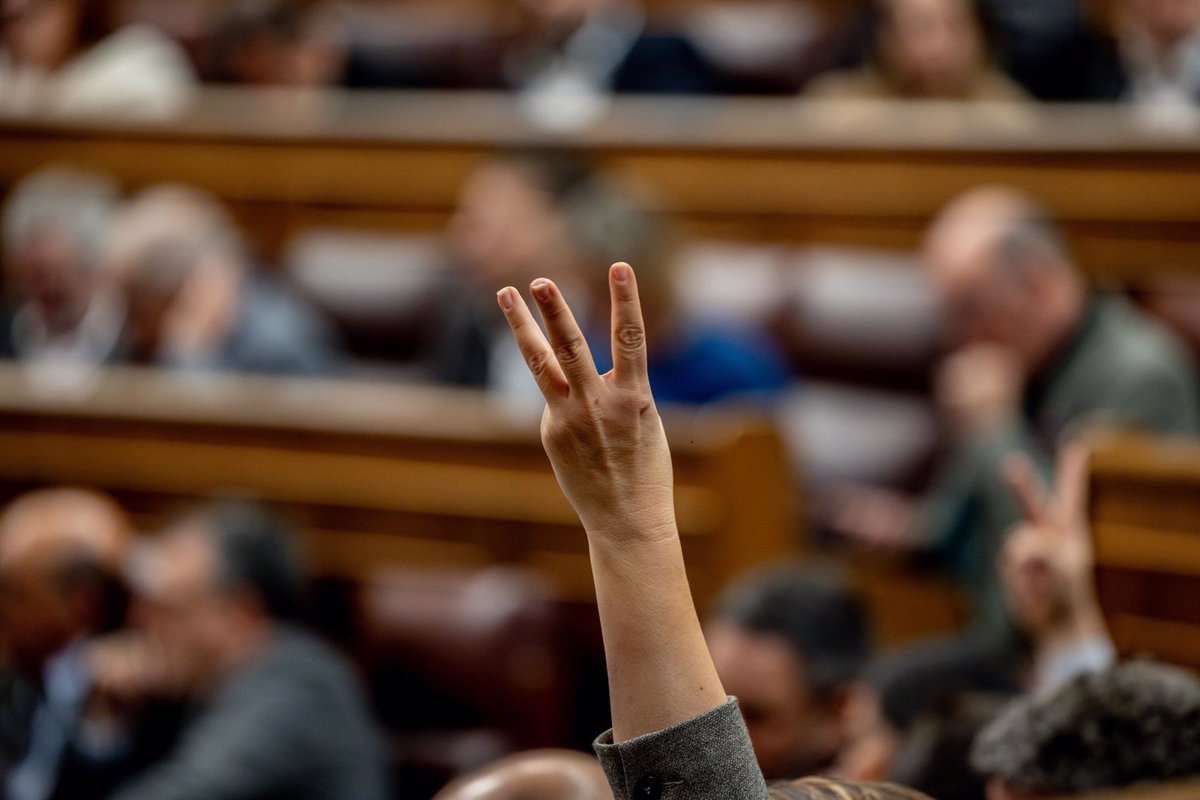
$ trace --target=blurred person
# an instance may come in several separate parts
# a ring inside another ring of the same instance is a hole
[[[1200,681],[1187,671],[1147,662],[1131,662],[1100,673],[1083,673],[1050,694],[1031,696],[1015,703],[981,733],[973,751],[973,763],[979,771],[991,777],[988,800],[1021,800],[1080,795],[1097,791],[1129,789],[1131,798],[1155,785],[1200,778]]]
[[[0,330],[0,355],[32,362],[49,362],[91,366],[109,361],[118,354],[123,318],[120,300],[101,279],[101,263],[113,214],[119,201],[119,189],[108,177],[61,167],[50,167],[26,177],[11,192],[3,210],[3,246],[6,284],[14,306]]]
[[[683,316],[675,303],[674,262],[676,255],[676,232],[652,198],[641,194],[636,187],[603,177],[584,187],[571,198],[566,208],[568,228],[577,256],[574,266],[591,302],[581,316],[598,369],[606,370],[612,367],[607,348],[604,307],[606,266],[624,255],[639,262],[647,333],[656,348],[647,368],[658,399],[666,403],[699,405],[731,400],[767,401],[790,383],[791,369],[776,344],[760,330]]]
[[[1015,659],[1000,654],[989,664],[987,651],[945,654],[941,663],[930,668],[928,651],[923,660],[909,657],[892,666],[896,671],[908,669],[908,676],[893,676],[884,691],[893,708],[889,721],[900,733],[901,746],[894,761],[891,779],[922,790],[943,800],[976,800],[985,794],[985,780],[970,765],[971,748],[980,731],[992,722],[1017,695],[1043,696],[1083,674],[1104,672],[1117,661],[1101,610],[1095,583],[1093,547],[1088,522],[1088,454],[1085,446],[1075,441],[1061,448],[1053,493],[1045,487],[1036,467],[1024,456],[1013,456],[1006,465],[1006,479],[1021,507],[1021,520],[1007,535],[1000,560],[1004,591],[1016,625],[1028,644],[1028,652]],[[1009,671],[1008,676],[997,676],[999,666]]]
[[[722,683],[730,694],[738,696],[760,768],[768,780],[798,777],[822,772],[853,779],[881,778],[886,772],[886,762],[872,774],[864,774],[869,765],[854,762],[862,708],[874,702],[861,678],[870,650],[868,623],[862,603],[841,575],[812,567],[788,565],[753,573],[736,582],[720,598],[706,628],[710,650]]]
[[[596,759],[577,752],[565,751],[534,751],[503,759],[449,785],[436,795],[435,800],[612,800],[613,796],[604,773]]]
[[[487,162],[468,179],[449,230],[450,247],[467,280],[469,301],[455,295],[432,355],[432,373],[439,382],[495,389],[511,397],[537,401],[537,392],[511,339],[495,325],[483,287],[527,281],[537,274],[551,276],[576,303],[599,367],[607,369],[603,332],[604,274],[617,251],[638,256],[643,268],[648,325],[658,348],[649,368],[658,396],[664,402],[703,404],[742,395],[769,394],[783,388],[790,378],[786,362],[766,337],[752,332],[725,329],[679,318],[673,307],[670,265],[674,241],[662,215],[616,180],[594,171],[588,163],[568,152],[512,153]]]
[[[354,673],[343,659],[296,624],[302,601],[302,572],[286,525],[259,506],[227,503],[200,509],[166,530],[135,561],[133,573],[143,639],[140,661],[135,650],[116,682],[122,694],[163,692],[164,686],[195,703],[195,710],[167,758],[122,785],[113,796],[117,800],[270,800],[285,797],[296,800],[383,800],[386,796],[382,751]]]
[[[97,638],[123,624],[127,602],[121,578],[131,539],[130,526],[121,510],[108,498],[81,490],[59,489],[28,493],[13,501],[0,517],[0,653],[4,654],[0,673],[0,794],[8,800],[38,800],[95,797],[103,792],[99,771],[85,771],[89,749],[85,715],[93,680],[90,649]]]
[[[1124,70],[1124,85],[1121,96],[1136,103],[1153,106],[1181,106],[1190,108],[1200,102],[1200,3],[1195,0],[1128,0],[1120,5],[1117,35],[1120,60]]]
[[[158,186],[144,191],[130,200],[117,216],[106,258],[107,277],[121,290],[127,309],[127,342],[132,360],[185,370],[217,370],[322,376],[334,370],[337,363],[336,337],[330,325],[279,282],[254,269],[240,232],[219,201],[201,191],[181,186]]]
[[[939,555],[971,591],[980,631],[995,642],[1009,639],[1011,626],[1000,583],[999,554],[1006,533],[1019,518],[1019,506],[1004,481],[1004,462],[1012,453],[1027,453],[1042,470],[1064,436],[1093,422],[1128,427],[1166,435],[1189,436],[1200,433],[1200,394],[1189,353],[1174,336],[1115,296],[1091,294],[1050,216],[1028,197],[1004,188],[981,188],[954,200],[937,218],[926,237],[924,259],[930,276],[947,312],[946,337],[951,353],[940,367],[935,390],[953,442],[928,495],[920,503],[883,490],[847,488],[840,497],[831,525],[854,540],[889,547],[920,547]]]
[[[213,36],[209,68],[212,78],[218,82],[254,86],[309,87],[334,87],[341,84],[346,67],[347,51],[347,33],[331,4],[290,0],[238,0],[226,8]]]
[[[536,398],[536,388],[529,379],[519,353],[492,309],[493,287],[498,283],[523,283],[542,273],[562,282],[566,291],[576,294],[570,235],[563,208],[571,196],[593,179],[590,164],[569,154],[553,152],[542,154],[511,153],[488,160],[468,176],[447,231],[447,246],[461,281],[451,288],[445,317],[440,321],[428,362],[432,378],[440,383],[490,389],[517,398]]]
[[[850,783],[827,779],[810,778],[788,783],[778,783],[771,785],[769,793],[770,800],[931,800],[927,796],[919,792],[899,786],[879,783]]]
[[[1006,544],[1004,566],[1005,585],[1016,615],[1034,643],[1035,667],[1032,689],[979,734],[972,757],[977,770],[992,778],[989,799],[1013,800],[1119,789],[1200,777],[1200,682],[1184,672],[1143,661],[1114,667],[1117,658],[1100,608],[1094,574],[1094,548],[1088,520],[1088,453],[1085,445],[1074,443],[1065,447],[1059,457],[1058,484],[1052,494],[1043,487],[1034,467],[1024,457],[1015,457],[1008,466],[1008,480],[1022,506],[1024,519],[1013,531]]]
[[[0,107],[13,110],[65,114],[111,114],[143,118],[165,118],[181,112],[191,98],[195,80],[187,56],[177,44],[153,28],[138,25],[114,30],[111,24],[112,6],[100,0],[0,0]]]
[[[982,8],[976,0],[877,0],[875,35],[867,65],[857,70],[830,74],[811,83],[806,95],[817,98],[850,100],[891,99],[1018,101],[1029,99],[1025,92],[996,67],[993,61]]]
[[[644,4],[639,0],[515,0],[514,5],[521,19],[519,35],[505,48],[498,65],[500,84],[519,91],[526,107],[535,119],[555,127],[569,127],[591,121],[607,107],[607,97],[612,93],[656,93],[693,94],[714,91],[716,83],[713,70],[685,37],[648,31]]]

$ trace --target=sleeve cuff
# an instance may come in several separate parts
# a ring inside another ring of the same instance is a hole
[[[762,800],[768,796],[737,701],[731,697],[725,704],[685,722],[615,745],[612,730],[607,731],[596,740],[594,746],[617,800]]]

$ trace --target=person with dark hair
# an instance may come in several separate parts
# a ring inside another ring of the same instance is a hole
[[[333,8],[322,2],[297,2],[293,0],[239,0],[228,5],[214,32],[207,59],[207,75],[215,82],[254,86],[272,86],[324,88],[340,86],[346,69],[348,34]]]
[[[806,94],[810,97],[847,100],[892,99],[1026,101],[1029,96],[994,64],[983,8],[977,0],[878,0],[875,4],[875,31],[867,65],[858,70],[830,74],[812,81]]]
[[[577,290],[570,235],[564,209],[571,197],[594,179],[593,167],[585,160],[568,151],[511,151],[492,157],[472,172],[461,190],[458,205],[446,232],[453,277],[445,294],[446,312],[436,323],[426,361],[430,377],[437,383],[488,389],[518,399],[536,398],[536,388],[529,380],[520,356],[492,309],[492,288],[496,283],[523,282],[540,273],[554,277],[572,292]]]
[[[113,31],[111,24],[112,6],[100,0],[0,0],[0,108],[63,114],[112,114],[136,117],[166,118],[181,111],[190,99],[195,81],[187,56],[177,44],[151,27],[133,26]]]
[[[1033,696],[1015,703],[981,733],[972,752],[975,768],[992,778],[990,797],[1000,800],[1023,800],[1041,797],[1071,796],[1094,791],[1135,788],[1200,778],[1200,681],[1186,671],[1146,662],[1131,662],[1101,673],[1083,673],[1050,694]]]
[[[90,649],[94,640],[124,623],[126,601],[121,576],[130,541],[130,525],[122,512],[109,498],[83,491],[59,489],[29,493],[12,502],[0,517],[0,669],[0,796],[10,800],[95,797],[72,783],[71,768],[80,759],[88,731],[84,718],[91,682]],[[101,792],[101,786],[92,783],[90,791]]]
[[[191,514],[164,532],[135,565],[134,576],[144,640],[135,678],[123,677],[122,691],[170,691],[190,699],[196,708],[172,752],[162,761],[121,786],[114,800],[271,800],[284,797],[300,800],[382,800],[386,795],[382,751],[353,671],[337,654],[293,623],[301,604],[302,574],[289,529],[278,519],[257,505],[217,504]]]
[[[856,722],[862,706],[873,702],[868,689],[860,680],[871,649],[867,618],[862,603],[842,576],[827,569],[788,565],[749,574],[725,591],[705,628],[718,674],[727,691],[739,698],[760,768],[768,779],[794,778],[824,772],[852,778],[880,777],[846,773],[853,765],[838,761],[853,749]]]

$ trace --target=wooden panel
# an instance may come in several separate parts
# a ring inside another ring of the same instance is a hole
[[[1200,264],[1200,147],[1188,138],[1155,138],[1116,108],[1039,108],[1013,116],[943,106],[873,106],[866,112],[779,100],[625,98],[617,102],[603,122],[568,137],[538,131],[522,118],[510,97],[475,93],[331,96],[302,103],[282,92],[215,91],[206,95],[190,116],[172,125],[125,127],[98,121],[85,124],[1,117],[0,190],[39,165],[63,160],[114,172],[132,189],[165,179],[195,183],[227,199],[267,249],[278,248],[289,235],[316,224],[415,231],[442,225],[468,172],[498,146],[572,144],[658,190],[666,207],[698,234],[798,242],[820,241],[904,247],[915,245],[930,216],[953,195],[980,183],[1007,183],[1033,192],[1061,216],[1086,265],[1097,278],[1130,278],[1151,270]]]
[[[1169,662],[1200,669],[1200,443],[1158,439],[1142,435],[1102,432],[1093,436],[1091,513],[1096,544],[1098,580],[1102,605],[1117,647],[1124,655],[1148,655]]]
[[[375,384],[219,377],[197,382],[134,369],[112,370],[83,395],[43,395],[16,366],[0,366],[0,501],[32,486],[79,483],[111,492],[152,526],[180,504],[217,493],[246,494],[287,507],[303,531],[315,566],[323,574],[355,578],[388,564],[476,567],[494,562],[530,565],[548,575],[565,601],[592,599],[586,542],[577,519],[559,490],[538,438],[539,408],[516,412],[478,394]],[[741,569],[795,552],[800,535],[788,467],[776,432],[760,420],[717,414],[690,415],[680,411],[668,418],[676,464],[678,518],[700,607]]]

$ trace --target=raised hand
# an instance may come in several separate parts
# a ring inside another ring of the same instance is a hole
[[[560,485],[580,517],[587,534],[608,668],[615,743],[673,726],[723,705],[726,699],[702,633],[689,590],[674,513],[672,467],[666,437],[650,391],[644,326],[633,269],[622,263],[611,268],[613,371],[599,376],[582,333],[558,288],[545,278],[532,282],[531,291],[547,328],[544,337],[519,293],[509,286],[497,297],[526,361],[548,403],[542,420],[542,438]]]
[[[1024,519],[1010,534],[1003,553],[1002,574],[1013,610],[1029,632],[1040,639],[1095,633],[1094,627],[1101,624],[1093,574],[1094,554],[1087,514],[1089,453],[1083,445],[1074,442],[1063,449],[1058,460],[1056,490],[1048,494],[1029,459],[1019,456],[1011,460],[1007,469],[1008,482],[1021,506]]]
[[[530,370],[547,401],[542,423],[542,439],[560,484],[590,535],[620,540],[635,537],[674,537],[673,477],[669,449],[648,381],[645,331],[633,269],[622,263],[611,268],[613,371],[599,376],[582,332],[557,286],[547,279],[533,282],[530,290],[544,321],[549,340],[543,335],[520,294],[510,286],[498,293],[498,300]]]

